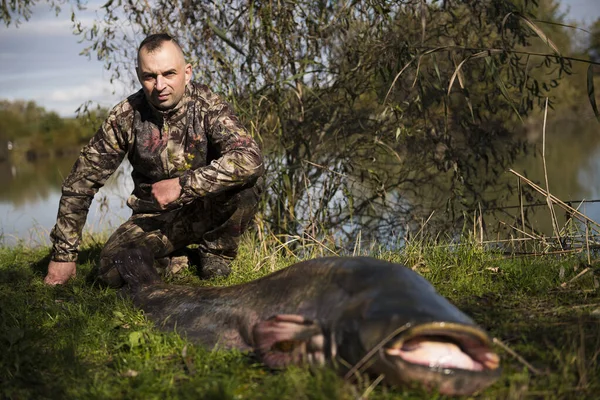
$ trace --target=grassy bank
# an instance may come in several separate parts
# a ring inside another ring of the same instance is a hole
[[[441,398],[415,389],[391,389],[377,385],[372,392],[367,379],[355,385],[348,384],[327,369],[309,370],[293,368],[280,372],[268,371],[249,356],[236,352],[207,350],[186,341],[174,333],[160,333],[126,300],[121,299],[116,291],[99,287],[94,281],[94,265],[100,250],[99,245],[88,245],[82,253],[77,279],[63,287],[47,288],[41,283],[48,260],[48,249],[34,250],[22,248],[0,250],[0,399],[46,398],[113,399],[119,398],[136,399],[200,398],[205,399],[402,399]],[[577,258],[548,257],[505,259],[469,245],[454,248],[419,245],[407,247],[402,253],[376,252],[370,255],[412,266],[432,282],[438,289],[504,344],[496,349],[502,357],[504,375],[496,384],[477,397],[484,399],[530,398],[596,399],[600,390],[600,293],[592,266],[584,275],[575,278],[588,267]],[[202,284],[231,284],[253,279],[294,262],[293,256],[279,254],[275,249],[247,239],[235,264],[235,273],[229,279],[200,282],[190,270],[175,280]]]

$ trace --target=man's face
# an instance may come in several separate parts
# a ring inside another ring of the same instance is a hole
[[[172,42],[164,42],[160,47],[149,53],[145,48],[141,49],[138,59],[138,78],[141,84],[147,100],[158,109],[163,110],[167,110],[176,106],[184,95],[186,84],[190,81],[192,73],[191,64],[186,64],[181,50]]]

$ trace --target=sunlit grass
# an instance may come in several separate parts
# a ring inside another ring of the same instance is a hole
[[[371,379],[363,376],[357,384],[348,384],[328,369],[291,368],[285,371],[269,371],[249,355],[238,352],[203,348],[171,332],[160,332],[116,290],[102,288],[94,282],[94,268],[101,246],[97,243],[83,247],[77,279],[62,287],[45,287],[42,282],[48,260],[48,249],[0,248],[0,398],[17,399],[39,398],[128,399],[359,399],[413,399],[442,397],[415,389],[393,389],[378,385],[370,392]],[[597,398],[600,388],[600,297],[593,271],[563,287],[563,283],[571,281],[584,267],[577,257],[548,257],[506,259],[472,244],[451,247],[424,243],[411,243],[401,252],[375,252],[372,256],[409,265],[425,276],[447,297],[532,366],[534,371],[501,348],[497,349],[503,360],[503,376],[495,385],[476,397],[487,399],[527,398]],[[199,281],[193,268],[171,279],[175,283],[231,285],[257,278],[294,262],[295,258],[276,246],[261,246],[248,235],[234,264],[234,273],[227,279]]]

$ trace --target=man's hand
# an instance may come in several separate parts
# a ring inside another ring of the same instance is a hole
[[[76,262],[64,262],[50,261],[47,274],[43,282],[48,285],[54,285],[63,284],[67,282],[71,277],[75,277],[76,273]]]
[[[181,193],[181,187],[179,182],[179,178],[171,178],[173,179],[168,179],[157,182],[152,185],[152,194],[160,206],[164,208],[170,203],[178,199]]]

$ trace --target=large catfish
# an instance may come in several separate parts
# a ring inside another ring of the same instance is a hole
[[[262,362],[273,369],[293,364],[327,364],[350,376],[356,372],[365,372],[374,376],[384,375],[384,381],[391,385],[417,383],[445,394],[462,395],[480,391],[496,381],[500,375],[499,358],[492,350],[489,336],[468,317],[438,293],[428,281],[412,270],[401,265],[365,257],[335,257],[314,259],[298,263],[259,279],[244,284],[225,287],[200,287],[163,284],[153,265],[152,255],[133,250],[121,253],[115,261],[135,304],[163,329],[174,329],[187,338],[210,348],[217,346],[253,351]]]

